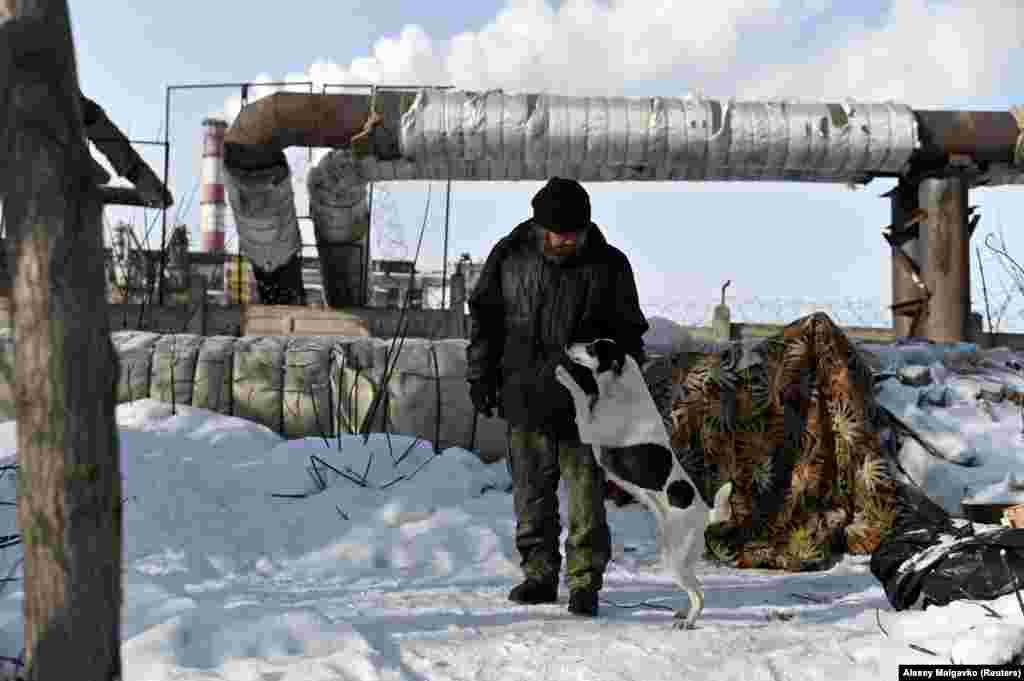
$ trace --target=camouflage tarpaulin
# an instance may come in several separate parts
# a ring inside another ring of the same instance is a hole
[[[826,314],[818,313],[794,321],[773,337],[747,348],[737,343],[724,352],[695,358],[690,367],[677,367],[674,380],[684,388],[673,405],[673,441],[691,472],[700,481],[709,498],[724,481],[733,481],[732,520],[708,532],[708,548],[715,557],[735,562],[737,566],[794,570],[815,569],[827,565],[838,552],[871,554],[896,520],[895,486],[879,450],[878,425],[871,370],[856,348]]]

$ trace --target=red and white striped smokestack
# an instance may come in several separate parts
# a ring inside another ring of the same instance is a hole
[[[200,248],[201,252],[223,253],[225,246],[225,215],[226,211],[223,162],[224,148],[224,137],[228,126],[225,120],[208,118],[203,121],[204,135],[201,175],[200,224]]]

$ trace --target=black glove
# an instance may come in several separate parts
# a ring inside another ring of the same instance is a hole
[[[487,417],[492,417],[494,408],[497,408],[497,391],[495,387],[492,383],[485,381],[470,382],[469,387],[470,398],[475,410],[479,413]]]

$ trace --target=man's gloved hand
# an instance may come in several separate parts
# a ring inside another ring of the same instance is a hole
[[[497,406],[497,389],[492,383],[485,381],[475,381],[469,383],[469,388],[470,398],[475,410],[479,413],[487,417],[493,417],[493,411]]]

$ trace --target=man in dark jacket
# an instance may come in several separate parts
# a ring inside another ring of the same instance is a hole
[[[595,616],[604,572],[610,557],[610,535],[604,506],[605,480],[589,446],[580,443],[571,396],[554,378],[555,366],[565,361],[564,348],[570,343],[602,337],[612,338],[643,364],[643,335],[649,327],[640,307],[634,275],[625,254],[609,244],[592,221],[588,194],[578,182],[554,177],[532,198],[533,218],[519,225],[492,249],[470,298],[470,342],[467,350],[469,390],[475,409],[488,416],[496,406],[509,425],[509,461],[517,521],[516,542],[526,580],[508,594],[511,601],[530,604],[556,602],[560,571],[558,489],[560,475],[567,482],[569,531],[566,546],[566,581],[570,591],[569,612]]]

